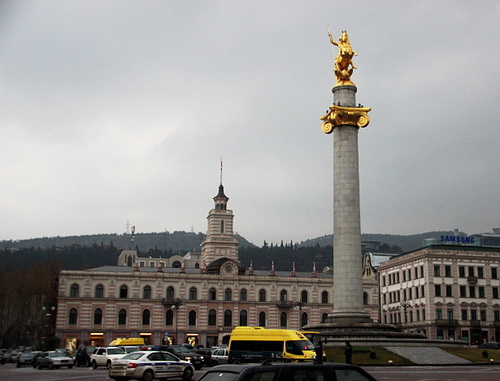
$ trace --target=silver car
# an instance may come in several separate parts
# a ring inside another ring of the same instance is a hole
[[[158,378],[162,379],[173,378],[180,378],[184,381],[191,381],[194,374],[194,368],[190,362],[181,360],[172,354],[167,352],[157,351],[138,351],[129,354],[118,360],[114,360],[109,370],[109,377],[117,381],[134,379],[148,381]]]

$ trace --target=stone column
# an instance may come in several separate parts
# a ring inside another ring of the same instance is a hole
[[[368,124],[367,108],[356,107],[355,93],[357,87],[348,85],[333,87],[334,105],[330,107],[330,112],[321,119],[324,120],[323,129],[327,134],[333,131],[334,151],[334,213],[333,217],[334,229],[334,252],[333,256],[334,274],[334,308],[328,320],[333,323],[366,323],[371,322],[369,314],[364,312],[363,301],[361,239],[360,218],[360,202],[358,158],[358,129]]]

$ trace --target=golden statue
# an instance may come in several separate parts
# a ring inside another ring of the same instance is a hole
[[[351,74],[352,76],[353,69],[357,69],[356,68],[352,61],[353,56],[357,56],[356,52],[352,50],[348,35],[346,31],[342,31],[342,35],[339,37],[339,41],[337,42],[333,39],[332,35],[329,30],[328,34],[330,38],[330,42],[334,45],[338,47],[338,52],[335,58],[335,63],[334,72],[336,76],[336,86],[346,85],[350,85],[354,86],[354,84],[350,79]]]

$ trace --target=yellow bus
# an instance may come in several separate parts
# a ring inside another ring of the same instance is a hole
[[[262,327],[256,327],[238,326],[232,331],[229,344],[228,363],[259,362],[267,360],[284,361],[313,361],[316,355],[314,345],[300,331],[281,329],[266,329]]]

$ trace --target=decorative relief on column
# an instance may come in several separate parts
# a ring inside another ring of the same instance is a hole
[[[319,118],[323,121],[322,130],[327,134],[332,133],[335,127],[343,125],[352,125],[360,127],[366,127],[369,123],[370,119],[367,113],[372,109],[369,107],[348,107],[332,105],[328,113]]]

